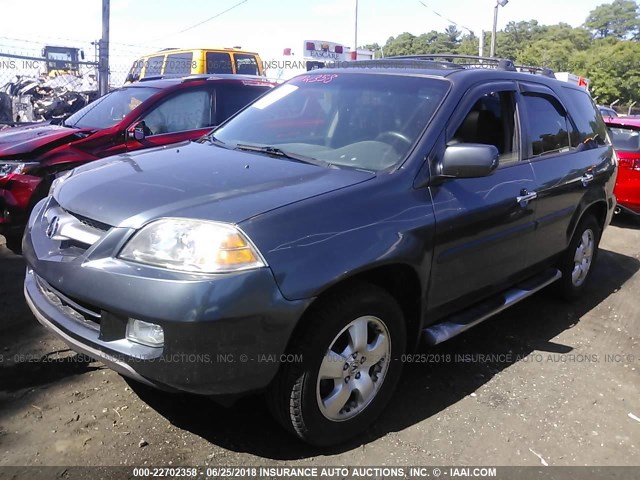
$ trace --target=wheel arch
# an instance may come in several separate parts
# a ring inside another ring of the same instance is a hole
[[[407,329],[407,350],[414,349],[418,341],[420,332],[422,309],[421,293],[423,290],[419,275],[414,268],[406,264],[396,263],[376,267],[350,275],[326,287],[308,306],[298,322],[291,335],[287,347],[287,352],[292,340],[309,326],[306,319],[318,304],[335,292],[350,288],[350,286],[360,283],[365,283],[375,285],[387,291],[398,303],[403,313]]]
[[[567,232],[567,245],[568,245],[575,232],[576,229],[582,220],[588,215],[592,215],[596,220],[603,231],[606,225],[608,216],[608,208],[606,200],[600,200],[591,204],[578,215],[574,216]]]

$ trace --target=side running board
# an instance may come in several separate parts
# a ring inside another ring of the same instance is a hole
[[[550,269],[529,279],[502,293],[453,316],[449,317],[443,322],[430,326],[423,330],[423,338],[428,345],[437,345],[465,331],[498,313],[528,297],[561,278],[561,272],[556,269]]]

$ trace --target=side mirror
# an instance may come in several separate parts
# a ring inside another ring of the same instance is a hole
[[[490,175],[499,166],[499,153],[496,147],[492,145],[476,144],[460,144],[456,145],[451,145],[446,148],[440,167],[440,176],[447,178],[471,178],[484,177]]]
[[[127,129],[127,135],[128,139],[132,140],[141,141],[145,139],[148,129],[144,121],[139,121]]]

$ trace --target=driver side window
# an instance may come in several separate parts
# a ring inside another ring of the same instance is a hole
[[[211,91],[199,90],[179,93],[165,101],[145,115],[143,119],[147,129],[146,135],[155,135],[194,130],[213,126],[214,122],[212,118],[211,97]]]
[[[501,165],[517,162],[519,158],[519,144],[518,133],[516,129],[516,113],[514,92],[509,91],[502,92],[492,92],[484,95],[475,103],[462,122],[451,139],[450,143],[472,143],[490,145],[494,145],[498,150]]]

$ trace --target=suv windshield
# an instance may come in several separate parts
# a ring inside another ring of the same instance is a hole
[[[101,129],[110,127],[120,121],[135,108],[151,96],[159,91],[158,89],[146,87],[127,87],[109,93],[84,107],[64,121],[65,126],[81,128],[92,128]]]
[[[287,154],[308,157],[328,164],[377,171],[391,167],[401,162],[419,137],[448,90],[448,82],[444,80],[412,76],[343,72],[339,73],[307,74],[296,78],[267,94],[213,133],[216,140],[241,148],[248,146],[274,147]],[[262,149],[266,154],[274,149]]]

